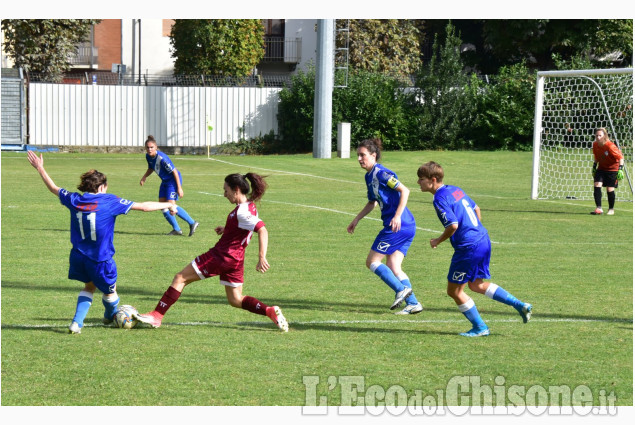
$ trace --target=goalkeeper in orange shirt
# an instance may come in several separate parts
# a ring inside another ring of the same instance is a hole
[[[603,214],[601,203],[602,197],[602,186],[606,187],[609,207],[607,215],[614,215],[615,194],[615,190],[618,186],[618,182],[624,178],[624,156],[616,144],[609,140],[607,132],[605,128],[597,128],[594,133],[595,139],[592,146],[594,158],[592,173],[594,178],[594,198],[596,205],[596,209],[590,213],[593,215],[599,215]]]

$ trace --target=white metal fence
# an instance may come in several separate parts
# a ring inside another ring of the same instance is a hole
[[[273,130],[277,134],[277,114],[280,88],[238,87],[171,87],[149,86],[116,86],[32,83],[29,87],[29,124],[30,144],[37,145],[81,146],[142,146],[148,134],[153,134],[160,146],[191,147],[217,146],[226,143],[237,141],[243,136],[248,138],[266,134]],[[211,132],[207,130],[207,119],[213,128]]]

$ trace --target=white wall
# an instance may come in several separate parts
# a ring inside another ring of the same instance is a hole
[[[305,20],[299,19],[289,19],[285,21],[285,37],[302,39],[302,50],[301,61],[297,68],[298,69],[306,70],[307,65],[311,62],[315,65],[316,50],[317,42],[317,33],[316,29],[317,21],[316,19],[309,19]]]
[[[141,73],[171,75],[174,67],[174,60],[170,55],[170,37],[162,35],[163,25],[163,19],[141,19]],[[138,75],[139,71],[139,27],[137,19],[122,19],[122,50],[123,62],[127,67],[127,72],[133,72]]]

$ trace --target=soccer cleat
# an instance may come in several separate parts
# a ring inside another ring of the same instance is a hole
[[[189,237],[190,237],[194,234],[196,230],[199,225],[199,222],[195,222],[191,225],[190,226]]]
[[[77,324],[78,323],[73,321],[70,325],[69,328],[69,334],[81,334],[81,327]]]
[[[598,207],[599,208],[597,208],[589,214],[594,215],[601,215],[603,214],[603,210],[602,209]]]
[[[530,320],[532,312],[532,305],[528,303],[524,303],[521,307],[517,308],[517,310],[521,316],[523,320],[523,323],[527,323]]]
[[[179,236],[183,234],[181,230],[172,230],[172,231],[166,234],[166,235],[170,235]]]
[[[470,337],[477,337],[486,336],[490,335],[490,331],[488,327],[486,326],[483,328],[473,328],[470,330],[466,332],[462,333],[460,333],[461,336]]]
[[[267,316],[277,325],[280,330],[284,332],[288,332],[288,323],[286,319],[283,315],[280,308],[277,306],[272,306],[267,309]]]
[[[390,310],[395,310],[412,292],[412,288],[406,286],[403,290],[396,293],[394,302],[393,303],[390,308]]]
[[[399,315],[404,315],[415,314],[420,313],[423,309],[421,303],[416,303],[418,304],[412,304],[406,305],[406,307],[402,310],[394,314]]]
[[[161,326],[163,316],[160,316],[156,311],[152,311],[145,314],[138,314],[138,313],[131,315],[135,318],[140,322],[149,325],[154,328],[157,328]]]
[[[607,215],[614,215],[614,210],[612,209],[610,209],[607,211]]]

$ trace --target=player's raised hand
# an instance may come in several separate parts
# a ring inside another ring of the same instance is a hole
[[[44,166],[43,165],[44,162],[43,157],[41,153],[39,158],[36,153],[30,150],[28,151],[27,152],[29,161],[32,166],[37,169]]]

